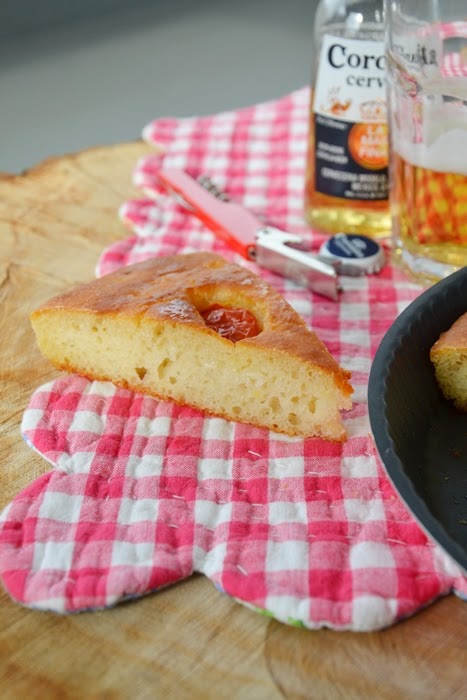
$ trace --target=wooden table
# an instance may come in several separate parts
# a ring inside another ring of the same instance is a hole
[[[318,699],[459,699],[467,697],[467,605],[452,595],[382,633],[337,633],[330,630],[310,631],[288,627],[256,614],[217,591],[211,582],[199,575],[165,590],[108,611],[62,616],[25,609],[13,603],[3,589],[0,594],[0,698],[7,699],[135,698],[199,698],[269,700],[309,698]],[[0,175],[0,256],[1,310],[0,343],[1,419],[0,508],[30,482],[50,468],[23,443],[19,430],[22,413],[34,388],[57,374],[38,353],[28,319],[29,311],[53,294],[93,277],[96,261],[103,247],[129,234],[116,215],[119,205],[132,194],[131,171],[137,159],[149,150],[143,143],[138,142],[100,148],[46,162],[20,176]]]

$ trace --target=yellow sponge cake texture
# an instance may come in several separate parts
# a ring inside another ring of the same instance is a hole
[[[283,297],[256,274],[213,253],[194,253],[156,258],[123,268],[54,298],[31,314],[31,320],[40,350],[57,368],[97,380],[108,380],[119,386],[199,409],[209,414],[264,427],[293,436],[317,436],[338,441],[347,438],[339,410],[351,408],[350,373],[339,366],[321,341]],[[258,334],[233,342],[206,325],[202,312],[216,304],[227,309],[243,309],[254,315],[258,327]]]
[[[434,365],[436,379],[445,397],[453,401],[456,408],[462,411],[467,411],[467,313],[465,313],[445,332],[444,332],[430,350],[430,358]]]

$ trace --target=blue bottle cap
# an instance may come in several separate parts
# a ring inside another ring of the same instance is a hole
[[[385,259],[384,252],[380,244],[373,239],[363,235],[354,234],[338,233],[324,242],[320,249],[318,256],[323,262],[338,264],[337,267],[338,274],[345,275],[356,276],[366,274],[374,274],[380,271],[384,265]]]

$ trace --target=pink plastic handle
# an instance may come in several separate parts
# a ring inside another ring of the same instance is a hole
[[[250,251],[254,249],[256,232],[265,225],[251,213],[240,205],[229,201],[225,202],[215,197],[196,180],[184,171],[175,169],[161,169],[158,174],[159,179],[164,186],[182,197],[200,220],[230,247],[247,259],[251,258]]]

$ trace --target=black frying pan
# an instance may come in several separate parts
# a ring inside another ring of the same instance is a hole
[[[461,414],[442,395],[435,381],[434,369],[429,357],[430,349],[441,333],[449,328],[458,317],[467,311],[467,266],[424,292],[401,313],[384,337],[375,357],[370,374],[368,394],[370,422],[376,445],[389,477],[400,495],[426,532],[444,548],[463,568],[467,571],[467,414]]]

